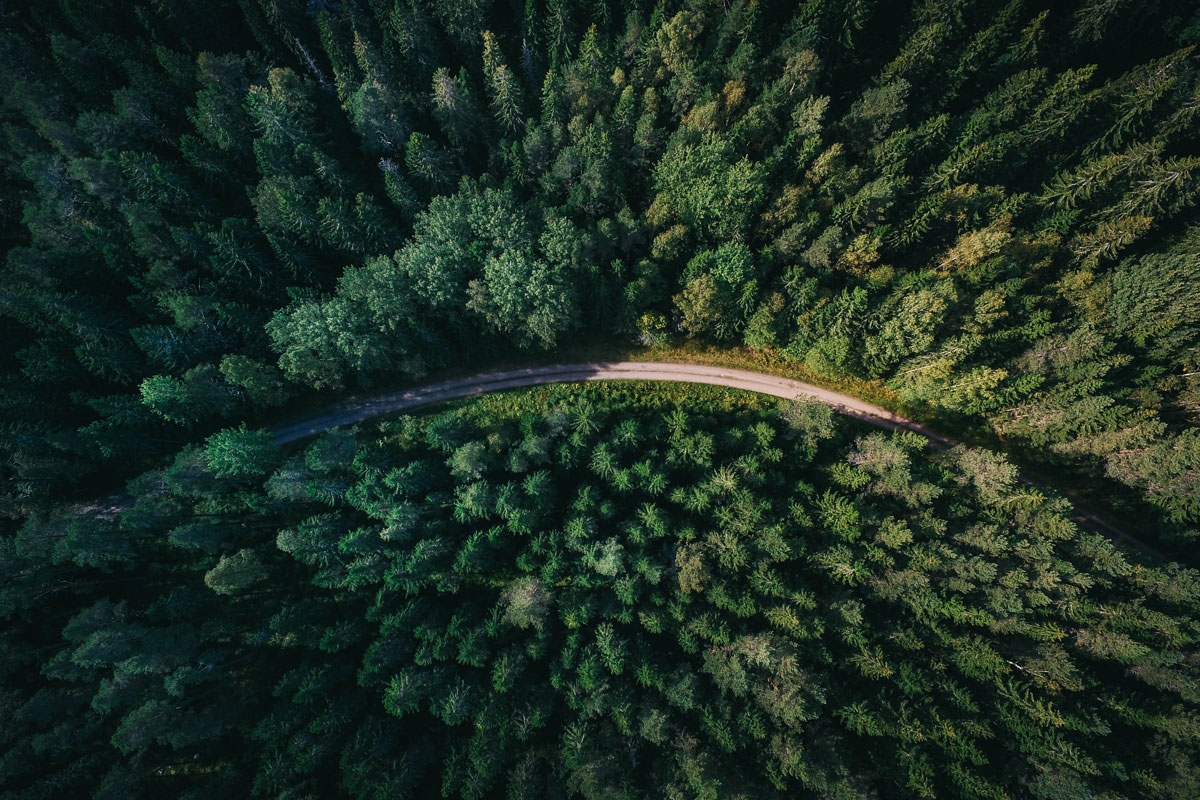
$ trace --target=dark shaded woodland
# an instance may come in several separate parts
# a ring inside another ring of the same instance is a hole
[[[667,348],[687,339],[784,361],[816,380],[871,382],[925,421],[990,438],[1135,516],[1139,534],[1190,566],[1200,527],[1200,10],[1196,3],[1135,0],[635,2],[434,0],[61,0],[0,7],[0,797],[739,797],[1194,798],[1200,795],[1196,571],[1122,552],[1069,522],[1067,501],[1016,481],[1016,467],[986,449],[927,454],[918,440],[866,433],[805,404],[781,410],[721,392],[539,391],[328,435],[297,450],[277,450],[261,428],[298,403],[584,343]]]
[[[15,544],[29,570],[11,580],[4,595],[8,613],[41,624],[7,632],[6,744],[0,774],[12,796],[233,796],[296,797],[1035,797],[1194,797],[1200,783],[1197,649],[1200,576],[1188,569],[1139,563],[1064,518],[1070,506],[1019,483],[1013,466],[989,451],[961,449],[933,457],[921,437],[851,429],[822,404],[783,407],[716,390],[641,391],[622,386],[488,398],[453,410],[326,434],[293,454],[273,449],[265,432],[224,431],[130,484],[137,501],[115,520],[59,514],[25,525]]]

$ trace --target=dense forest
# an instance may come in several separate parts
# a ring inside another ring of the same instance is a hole
[[[1154,0],[506,0],[0,0],[0,782],[0,797],[748,797],[1181,798],[1200,793],[1200,222],[1200,2]],[[281,418],[346,395],[566,353],[668,355],[699,347],[862,393],[980,446],[932,454],[915,436],[871,433],[811,403],[780,406],[717,390],[561,389],[499,396],[276,447],[269,431]],[[1124,514],[1134,532],[1179,562],[1126,551],[1075,525],[1067,499],[1021,480],[1016,461]]]
[[[10,644],[0,787],[15,797],[330,797],[741,797],[1194,798],[1200,790],[1200,574],[1137,563],[1065,520],[1066,503],[1020,484],[1014,467],[990,451],[959,448],[933,457],[915,434],[863,433],[813,401],[782,407],[715,389],[654,391],[626,386],[495,396],[452,410],[329,433],[293,453],[274,448],[266,432],[242,428],[218,433],[130,484],[137,502],[116,518],[55,519],[28,524],[17,538],[18,557],[31,566],[4,589],[5,608],[40,622]]]
[[[235,2],[97,2],[8,5],[0,14],[2,233],[7,252],[0,287],[0,387],[5,504],[17,516],[93,476],[151,466],[189,440],[312,391],[420,376],[447,364],[483,363],[490,355],[602,339],[663,344],[683,337],[777,352],[819,376],[882,380],[898,400],[931,416],[973,423],[1158,507],[1154,536],[1181,544],[1195,537],[1200,510],[1200,350],[1200,231],[1193,224],[1200,154],[1197,4],[1153,0],[874,2],[634,2],[434,0],[239,0]]]

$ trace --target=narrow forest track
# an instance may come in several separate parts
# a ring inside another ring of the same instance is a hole
[[[316,414],[273,430],[275,444],[291,443],[333,428],[446,401],[498,391],[559,383],[624,380],[663,381],[705,384],[748,391],[788,399],[812,398],[830,406],[839,413],[879,427],[895,431],[911,431],[927,438],[935,449],[945,450],[960,443],[915,422],[855,397],[787,378],[745,370],[703,365],[660,362],[592,362],[587,363],[530,367],[444,381],[410,389],[363,398],[350,398]],[[1167,556],[1145,542],[1078,505],[1074,505],[1073,522],[1113,539],[1122,540],[1161,560],[1169,560]],[[1044,488],[1038,483],[1022,475],[1023,482],[1036,488]]]
[[[660,362],[595,362],[589,363],[532,367],[445,381],[411,389],[359,399],[353,398],[340,402],[317,414],[273,431],[276,444],[284,444],[315,435],[330,428],[450,400],[502,390],[558,383],[622,380],[667,381],[715,385],[791,399],[809,397],[829,405],[840,413],[892,430],[910,430],[928,438],[941,449],[951,447],[958,443],[916,423],[854,397],[798,381],[767,374],[737,369],[701,365]]]

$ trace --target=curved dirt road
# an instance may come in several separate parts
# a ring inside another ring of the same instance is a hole
[[[564,382],[624,380],[668,381],[716,385],[786,398],[810,397],[832,406],[837,412],[892,430],[910,430],[929,438],[936,446],[951,447],[956,442],[907,419],[853,397],[801,382],[767,374],[729,368],[689,364],[649,362],[597,362],[593,363],[533,367],[452,380],[374,397],[344,401],[317,415],[274,430],[276,444],[283,444],[302,439],[333,427],[444,401],[501,390]]]
[[[912,431],[929,439],[933,447],[944,450],[959,443],[908,419],[854,397],[791,379],[739,369],[689,364],[658,362],[595,362],[589,363],[532,367],[446,381],[406,390],[366,398],[343,401],[318,414],[273,430],[276,444],[285,444],[306,438],[332,428],[445,401],[502,390],[565,382],[623,380],[668,381],[716,385],[791,399],[807,397],[826,403],[840,413],[886,429]],[[1112,538],[1121,539],[1163,560],[1168,560],[1164,554],[1132,535],[1076,505],[1072,519],[1078,524]],[[1022,481],[1032,486],[1039,485],[1023,476]]]

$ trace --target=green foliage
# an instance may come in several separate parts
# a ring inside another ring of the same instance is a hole
[[[1183,568],[1132,564],[1106,540],[1076,531],[1063,501],[1028,491],[998,454],[964,448],[934,455],[915,434],[864,434],[813,406],[700,387],[552,387],[461,403],[453,410],[325,435],[285,461],[262,431],[225,430],[166,470],[137,480],[132,507],[116,522],[81,508],[23,528],[4,607],[20,632],[39,602],[67,610],[58,643],[21,657],[37,678],[6,679],[10,719],[0,786],[17,793],[48,779],[93,792],[115,784],[135,796],[179,795],[250,783],[256,792],[477,797],[518,787],[523,796],[655,796],[678,789],[715,798],[728,784],[765,798],[818,792],[850,775],[858,793],[968,796],[1021,779],[1079,792],[1135,794],[1147,782],[1194,794],[1195,737],[1183,736],[1200,700],[1196,668],[1198,576]],[[52,576],[31,567],[49,550],[58,569],[76,568],[74,597],[53,599]],[[143,765],[180,754],[205,768],[148,775]],[[59,760],[32,762],[22,756],[51,742]],[[67,767],[104,759],[107,777]]]
[[[746,238],[753,216],[764,198],[765,170],[744,157],[739,160],[731,143],[710,133],[698,141],[691,141],[694,137],[681,136],[667,150],[655,171],[654,187],[658,193],[647,211],[647,219],[658,228],[677,221],[688,227],[704,242],[742,241]]]
[[[675,297],[675,304],[681,315],[683,329],[691,336],[706,334],[717,340],[728,340],[735,337],[744,327],[748,316],[755,303],[757,285],[752,255],[744,245],[728,244],[715,251],[705,251],[690,259],[684,274],[686,282],[683,292]]]
[[[208,437],[204,452],[208,468],[220,477],[243,478],[260,478],[266,475],[277,465],[279,458],[270,433],[263,430],[248,430],[244,424],[236,429],[228,429]]]
[[[558,408],[549,394],[386,427],[382,437],[331,435],[290,459],[259,428],[267,411],[315,390],[351,391],[522,352],[625,337],[664,347],[675,333],[795,362],[819,377],[871,381],[910,411],[1013,446],[1043,471],[1076,476],[1186,558],[1197,533],[1198,326],[1196,13],[1175,3],[614,3],[242,2],[10,3],[0,34],[0,171],[0,491],[1,790],[14,796],[595,796],[1195,796],[1194,578],[1184,569],[1140,566],[1071,529],[1057,500],[1022,486],[1011,463],[969,448],[936,460],[909,439],[839,434],[826,407],[792,406],[783,421],[722,416],[748,406],[718,394],[678,414],[638,387]],[[109,497],[119,482],[150,468],[124,500]]]
[[[659,6],[532,0],[516,15],[479,4],[240,3],[211,13],[139,2],[13,12],[0,69],[21,77],[4,113],[3,167],[11,189],[0,202],[4,249],[0,333],[16,345],[0,363],[7,435],[1,438],[5,514],[17,518],[88,482],[149,467],[188,434],[255,417],[307,390],[351,390],[518,351],[629,337],[662,347],[674,333],[793,359],[818,376],[885,381],[913,409],[1012,436],[1048,467],[1084,474],[1177,540],[1189,538],[1138,459],[1107,469],[1116,453],[1178,436],[1195,426],[1194,213],[1197,197],[1195,22],[1168,5],[1084,1],[1053,8],[1009,2],[968,10],[914,4]],[[1040,342],[1077,337],[1095,328],[1112,344],[1104,370],[1080,354],[1074,369],[1036,367]]]
[[[204,584],[219,595],[235,595],[244,594],[266,579],[263,566],[252,549],[244,549],[232,554],[223,555],[212,570],[204,575]]]
[[[812,398],[805,397],[789,402],[782,415],[789,434],[797,437],[805,447],[815,448],[821,441],[831,438],[835,432],[834,412],[829,405]]]

